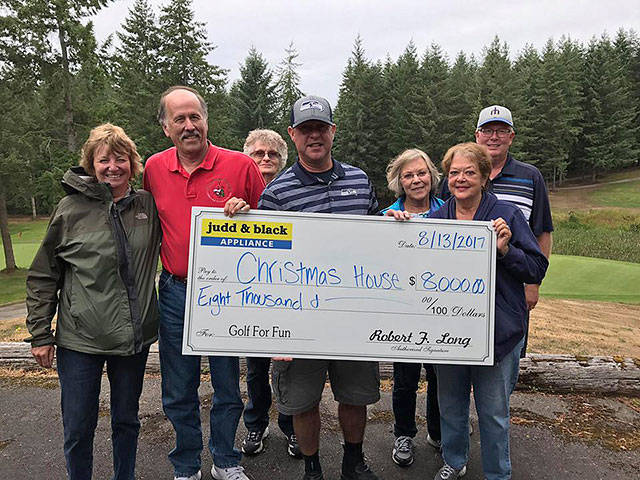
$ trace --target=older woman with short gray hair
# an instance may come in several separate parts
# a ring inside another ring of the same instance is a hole
[[[255,161],[261,172],[266,184],[270,183],[284,167],[287,161],[287,144],[279,134],[273,130],[263,129],[257,129],[250,132],[244,143],[243,152]]]

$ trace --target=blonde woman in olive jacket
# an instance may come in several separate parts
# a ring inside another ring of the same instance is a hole
[[[27,326],[31,335],[32,354],[42,367],[52,367],[55,355],[60,382],[65,453],[68,479],[91,479],[93,438],[97,422],[101,379],[105,363],[111,389],[111,416],[114,474],[114,480],[133,480],[139,427],[138,406],[149,347],[157,338],[158,320],[155,280],[161,234],[156,208],[151,196],[147,191],[133,189],[128,182],[143,169],[135,145],[120,127],[105,123],[93,129],[83,148],[80,166],[71,168],[64,176],[62,183],[67,194],[55,208],[41,246],[35,257],[27,278]],[[55,335],[51,322],[57,311]]]

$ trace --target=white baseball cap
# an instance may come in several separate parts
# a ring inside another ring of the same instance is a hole
[[[477,128],[479,128],[483,125],[490,122],[501,122],[507,124],[513,128],[514,126],[511,111],[507,108],[503,106],[497,105],[493,105],[483,109],[480,113],[477,124]]]

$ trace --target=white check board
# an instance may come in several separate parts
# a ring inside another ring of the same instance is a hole
[[[183,349],[183,354],[342,359],[492,365],[493,358],[496,238],[489,222],[412,219],[402,223],[388,217],[253,211],[230,218],[223,216],[222,209],[193,207],[192,211],[191,232]]]

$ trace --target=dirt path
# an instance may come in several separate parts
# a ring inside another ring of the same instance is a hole
[[[583,189],[587,189],[599,187],[605,185],[626,183],[635,181],[640,180],[640,177],[635,177],[629,178],[619,180],[597,183],[593,184],[583,185],[564,187],[556,187],[556,191],[578,190]]]
[[[0,306],[0,321],[3,321],[19,319],[24,319],[26,316],[26,307],[24,302],[16,302],[8,305]]]

